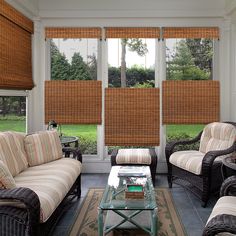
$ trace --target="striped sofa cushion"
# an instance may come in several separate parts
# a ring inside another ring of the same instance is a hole
[[[25,138],[25,148],[27,155],[29,166],[34,166],[49,162],[55,160],[59,159],[63,157],[62,148],[59,137],[57,131],[42,131],[37,133],[28,135]]]
[[[14,132],[0,132],[0,160],[1,160],[5,163],[13,177],[15,176],[28,167],[28,163],[25,152],[23,142],[24,144],[24,135],[20,133]]]
[[[201,174],[202,166],[202,161],[205,154],[198,151],[192,150],[188,150],[190,151],[182,151],[174,152],[170,157],[169,162],[178,167],[188,171],[197,175],[199,175]]]
[[[205,153],[215,150],[221,150],[226,149],[233,145],[233,144],[236,140],[236,129],[233,125],[226,123],[215,122],[210,124],[205,127],[202,135],[201,138],[199,151]]]
[[[7,167],[3,162],[4,161],[0,161],[0,189],[10,189],[16,187],[15,180],[14,181],[13,177]]]
[[[210,216],[209,217],[207,223],[214,217],[218,215],[225,214],[229,215],[233,215],[236,216],[236,197],[234,196],[223,196],[218,200],[213,209]]]
[[[81,172],[81,163],[75,159],[67,158],[64,158],[57,160],[44,164],[38,166],[30,167],[26,170],[15,177],[16,186],[29,188],[35,192],[38,196],[40,201],[41,208],[40,215],[40,222],[46,222],[51,215],[60,203],[64,198],[70,189]]]
[[[151,156],[149,150],[150,149],[144,149],[141,148],[137,149],[119,149],[116,158],[116,163],[119,164],[141,164],[150,165],[151,163]]]

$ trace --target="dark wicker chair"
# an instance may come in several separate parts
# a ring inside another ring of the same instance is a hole
[[[157,155],[154,149],[155,148],[150,148],[149,151],[151,158],[151,164],[147,166],[151,167],[150,168],[153,184],[155,187],[155,179],[157,164]],[[118,165],[116,161],[116,157],[118,153],[118,150],[114,149],[111,154],[111,166],[113,166]],[[132,163],[127,164],[127,163],[123,164],[118,164],[121,165],[129,165],[131,166],[136,165]],[[143,165],[145,164],[135,164],[137,165]]]
[[[40,217],[40,204],[39,199],[35,192],[28,188],[24,188],[4,189],[0,189],[0,200],[13,201],[18,203],[22,207],[15,207],[11,205],[5,206],[0,206],[0,236],[36,236],[47,235],[61,214],[61,207],[69,195],[73,195],[73,197],[80,197],[81,193],[81,174],[79,176],[73,185],[61,204],[57,208],[47,222],[42,224],[39,223]],[[73,158],[79,160],[82,164],[82,155],[78,149],[72,148],[66,147],[68,148],[63,148],[63,152],[68,154],[68,152],[73,153]]]
[[[173,182],[182,186],[194,193],[198,197],[202,200],[202,206],[205,207],[207,203],[212,192],[219,192],[219,190],[223,180],[221,169],[222,161],[215,161],[216,158],[225,155],[232,153],[236,150],[236,141],[234,141],[233,145],[225,149],[221,150],[209,151],[204,154],[202,159],[200,173],[198,174],[193,173],[185,169],[175,165],[170,162],[171,155],[175,152],[175,148],[181,145],[188,147],[188,145],[200,142],[203,132],[203,131],[198,134],[198,136],[191,140],[176,141],[167,144],[165,150],[166,158],[168,169],[168,182],[170,189],[172,186],[172,182]],[[236,123],[230,122],[224,122],[230,124],[236,127]]]
[[[222,198],[220,198],[213,209],[212,213],[213,215],[210,216],[206,225],[203,232],[203,236],[213,236],[218,234],[219,233],[229,233],[233,235],[236,235],[236,214],[234,215],[229,214],[226,209],[225,212],[222,207],[221,210],[221,214],[214,215],[214,211],[217,207],[221,205]],[[220,195],[221,197],[226,196],[235,196],[236,198],[236,176],[231,176],[224,181],[221,188]],[[232,206],[234,207],[234,210],[236,213],[236,204]],[[225,198],[224,201],[227,201],[227,198]]]

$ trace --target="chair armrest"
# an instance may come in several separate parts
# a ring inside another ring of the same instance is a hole
[[[24,204],[26,209],[29,215],[29,220],[31,223],[32,224],[38,224],[40,219],[40,202],[38,197],[36,193],[30,189],[28,188],[18,187],[20,188],[6,189],[0,189],[0,199],[3,200],[10,201],[8,200],[13,200]],[[0,207],[1,209],[1,205]]]
[[[232,177],[228,177],[222,184],[220,191],[220,197],[225,196],[232,195],[236,196],[236,176],[230,176]]]
[[[186,145],[195,143],[199,141],[201,137],[203,131],[201,131],[195,138],[188,140],[180,140],[167,143],[165,149],[166,158],[169,163],[169,158],[173,152],[175,147],[179,145]]]
[[[82,164],[82,156],[81,152],[79,148],[67,147],[63,147],[62,150],[64,153],[68,154],[72,153],[73,155],[73,159],[75,159],[81,162]]]
[[[227,232],[232,234],[236,234],[236,216],[231,215],[221,214],[222,215],[218,215],[211,219],[205,227],[203,232],[203,236],[213,236],[219,233],[223,232]]]
[[[214,151],[210,151],[206,153],[203,159],[202,164],[202,172],[204,176],[204,173],[207,174],[212,166],[215,159],[220,156],[225,155],[232,153],[236,150],[236,142],[234,142],[234,144],[230,147],[227,149]]]

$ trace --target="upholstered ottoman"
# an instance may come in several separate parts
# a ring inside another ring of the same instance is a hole
[[[153,182],[153,185],[155,185],[155,178],[157,163],[157,157],[156,153],[154,149],[133,148],[134,149],[125,149],[113,150],[111,156],[111,164],[112,166],[117,165],[140,165],[149,166],[150,168],[152,178]]]

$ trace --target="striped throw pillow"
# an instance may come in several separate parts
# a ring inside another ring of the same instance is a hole
[[[15,132],[0,132],[0,160],[4,162],[4,163],[8,168],[10,172],[13,177],[15,176],[24,170],[28,168],[28,164],[23,144],[25,135]]]
[[[37,133],[28,135],[25,138],[25,147],[29,164],[29,166],[34,166],[53,161],[62,158],[63,156],[61,143],[57,131],[42,131]]]
[[[14,181],[13,177],[10,172],[6,165],[5,165],[3,161],[0,161],[0,189],[10,189],[16,187],[15,180]]]

